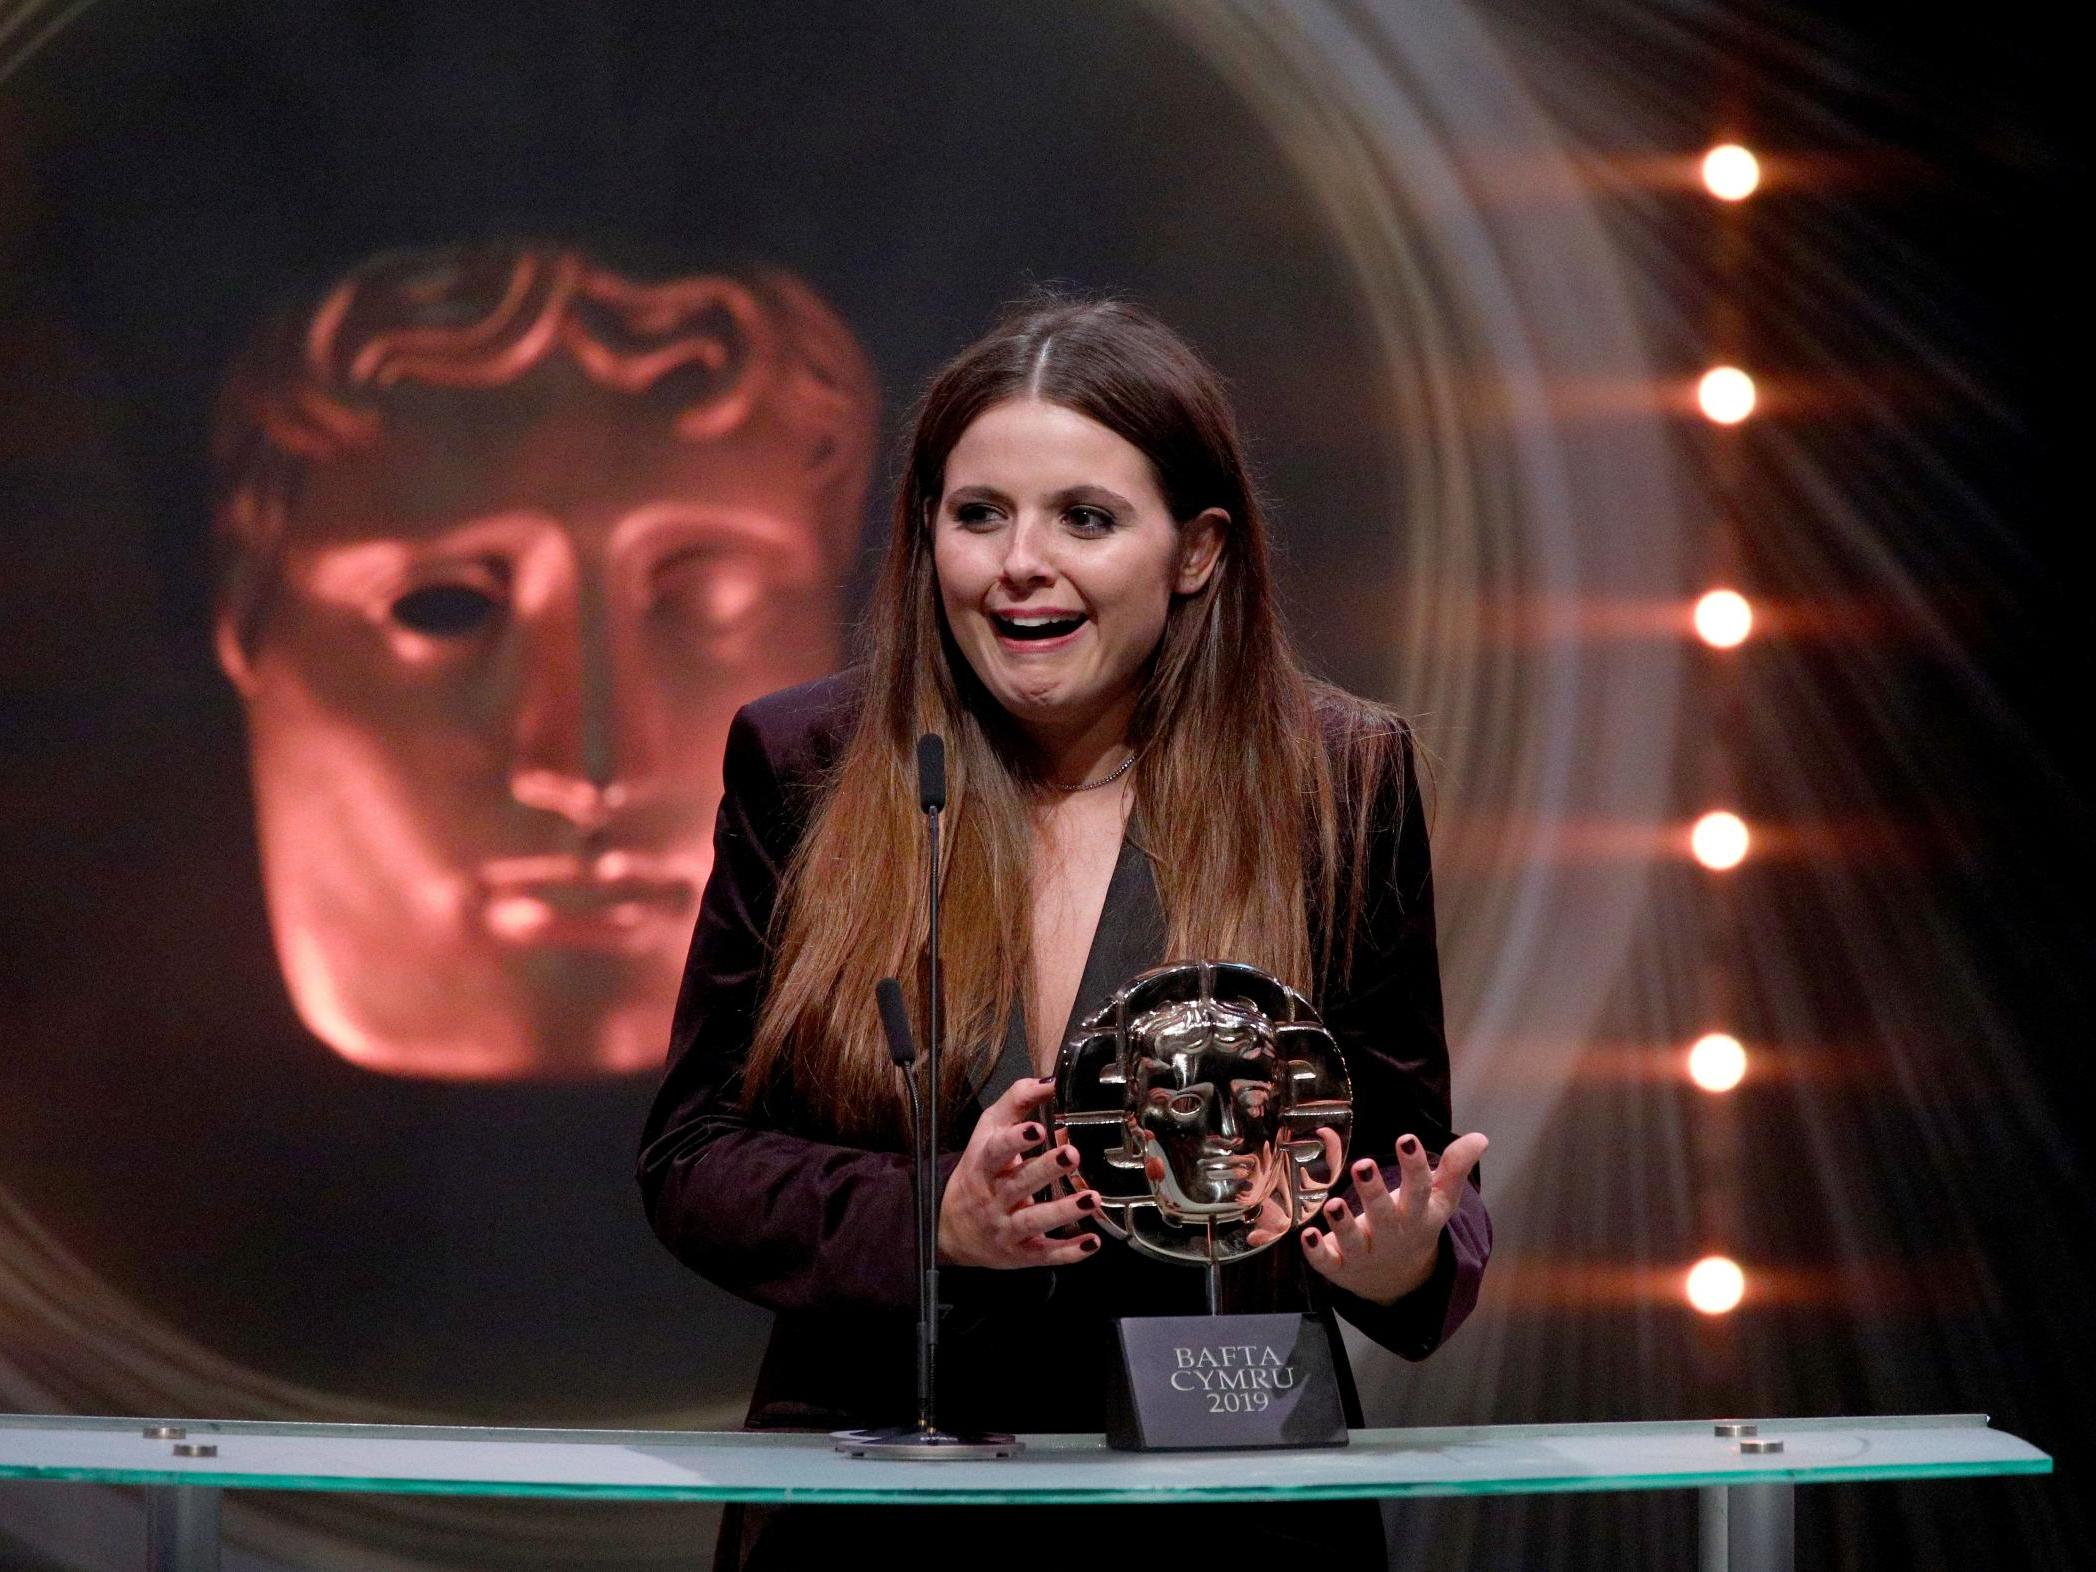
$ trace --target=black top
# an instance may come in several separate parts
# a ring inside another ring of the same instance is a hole
[[[1164,954],[1165,924],[1161,902],[1147,855],[1142,851],[1139,821],[1130,819],[1110,878],[1097,926],[1072,1008],[1059,1042],[1068,1042],[1084,1019],[1096,1011],[1131,977],[1159,963]],[[978,1108],[987,1109],[1019,1081],[1033,1075],[1031,1048],[1023,1011],[1015,1007],[1007,1026],[1001,1053],[977,1091]]]

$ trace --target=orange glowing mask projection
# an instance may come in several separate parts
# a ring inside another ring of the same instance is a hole
[[[710,850],[724,738],[734,710],[752,696],[827,672],[836,660],[837,583],[858,542],[878,402],[869,365],[845,324],[805,285],[776,269],[638,282],[564,246],[500,244],[374,259],[254,338],[228,375],[216,428],[219,660],[245,701],[265,890],[275,943],[292,1000],[308,1027],[350,1061],[378,1071],[455,1079],[574,1078],[659,1065]]]

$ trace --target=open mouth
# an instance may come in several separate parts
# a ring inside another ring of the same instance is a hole
[[[1067,637],[1079,630],[1088,619],[1084,614],[1058,611],[1038,614],[992,614],[992,621],[1001,637],[1020,643],[1044,643]]]

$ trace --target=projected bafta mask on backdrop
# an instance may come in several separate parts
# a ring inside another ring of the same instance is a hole
[[[773,269],[638,282],[565,247],[509,244],[373,259],[252,340],[228,376],[216,429],[219,659],[245,700],[264,881],[275,944],[297,1013],[317,1035],[357,1065],[405,1075],[490,1079],[575,1077],[659,1064],[710,849],[726,728],[740,703],[834,666],[837,580],[857,546],[877,406],[870,368],[847,327],[802,283]]]

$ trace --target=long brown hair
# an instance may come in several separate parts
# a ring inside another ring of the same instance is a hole
[[[946,622],[935,577],[931,532],[948,454],[977,416],[1007,399],[1036,398],[1072,409],[1110,429],[1148,456],[1173,519],[1183,525],[1211,507],[1228,513],[1219,562],[1200,591],[1174,599],[1133,716],[1135,816],[1162,900],[1169,956],[1239,959],[1263,967],[1316,997],[1319,978],[1345,955],[1364,897],[1357,871],[1373,800],[1387,793],[1401,754],[1396,716],[1308,676],[1278,617],[1264,516],[1222,381],[1200,356],[1154,316],[1124,301],[1048,299],[1008,318],[939,371],[920,402],[869,620],[870,644],[857,720],[787,870],[773,926],[770,980],[743,1081],[752,1101],[782,1078],[840,1136],[887,1135],[900,1127],[902,1090],[880,1038],[873,986],[883,976],[917,977],[927,918],[913,744],[927,730],[946,738],[949,782],[942,920],[946,1039],[944,1106],[998,1054],[1011,1011],[1028,1007],[1032,966],[1030,805],[1037,791],[1006,714],[975,677]]]

